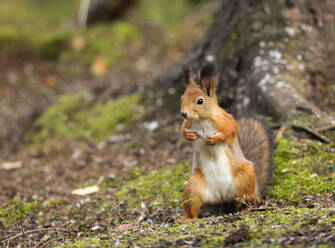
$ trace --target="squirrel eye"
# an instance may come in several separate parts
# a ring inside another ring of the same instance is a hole
[[[199,105],[203,104],[203,98],[199,98],[197,101],[198,106]]]

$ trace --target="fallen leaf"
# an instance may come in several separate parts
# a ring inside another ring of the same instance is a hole
[[[50,75],[46,77],[45,80],[45,84],[46,84],[51,87],[54,87],[57,83],[57,79],[54,75]]]
[[[72,44],[71,44],[73,49],[77,51],[79,51],[83,49],[86,44],[86,43],[85,39],[81,36],[77,36],[72,39]]]
[[[14,90],[13,88],[9,86],[3,85],[4,86],[0,86],[0,95],[5,96],[9,96],[14,94]]]
[[[86,195],[95,193],[99,191],[99,187],[96,185],[92,185],[94,186],[91,186],[84,188],[73,190],[71,193],[75,195]]]
[[[103,75],[107,72],[108,68],[108,63],[107,59],[103,56],[99,56],[95,58],[91,66],[90,70],[93,75],[97,76],[101,76]]]
[[[129,224],[125,224],[118,226],[114,228],[114,231],[117,232],[127,231],[133,229],[134,225],[135,224],[131,223]]]
[[[5,169],[6,170],[17,169],[22,167],[22,163],[21,161],[18,161],[14,162],[4,162],[1,164],[1,168]]]

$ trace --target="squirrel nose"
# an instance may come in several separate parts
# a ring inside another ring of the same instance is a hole
[[[187,113],[185,112],[181,112],[181,115],[184,117],[182,118],[187,118]]]

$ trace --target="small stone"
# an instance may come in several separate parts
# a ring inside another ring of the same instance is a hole
[[[137,160],[126,160],[124,163],[125,166],[128,167],[135,166],[133,165],[137,164]]]
[[[111,173],[108,175],[109,179],[115,179],[116,175],[115,177],[115,174]]]
[[[174,158],[170,158],[165,161],[170,164],[175,164],[176,162]]]
[[[212,55],[208,55],[206,58],[207,61],[209,62],[213,62],[214,60],[214,56]]]
[[[100,229],[101,229],[101,227],[97,225],[97,226],[92,227],[91,229],[92,231],[96,231]]]
[[[291,27],[285,27],[284,29],[287,34],[291,37],[293,37],[295,34],[295,29]]]
[[[156,121],[155,121],[148,123],[144,123],[144,127],[149,130],[151,131],[156,129],[159,125],[160,124]]]
[[[171,95],[174,95],[176,93],[176,89],[171,87],[171,88],[168,89],[168,93]]]
[[[75,149],[72,155],[72,159],[76,160],[77,159],[81,156],[82,152],[81,149]]]

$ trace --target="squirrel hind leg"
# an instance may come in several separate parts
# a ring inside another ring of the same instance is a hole
[[[187,184],[185,187],[183,194],[182,200],[183,204],[184,212],[186,219],[184,220],[192,220],[197,219],[202,205],[203,205],[203,197],[205,188],[207,184],[205,179],[202,173],[199,169],[196,169],[194,173],[189,179]]]
[[[252,205],[257,205],[261,203],[261,199],[257,196],[255,191],[256,189],[256,178],[253,163],[247,162],[246,162],[241,165],[236,177],[235,180],[236,185],[237,193],[242,199],[246,196],[246,202],[251,204]]]

